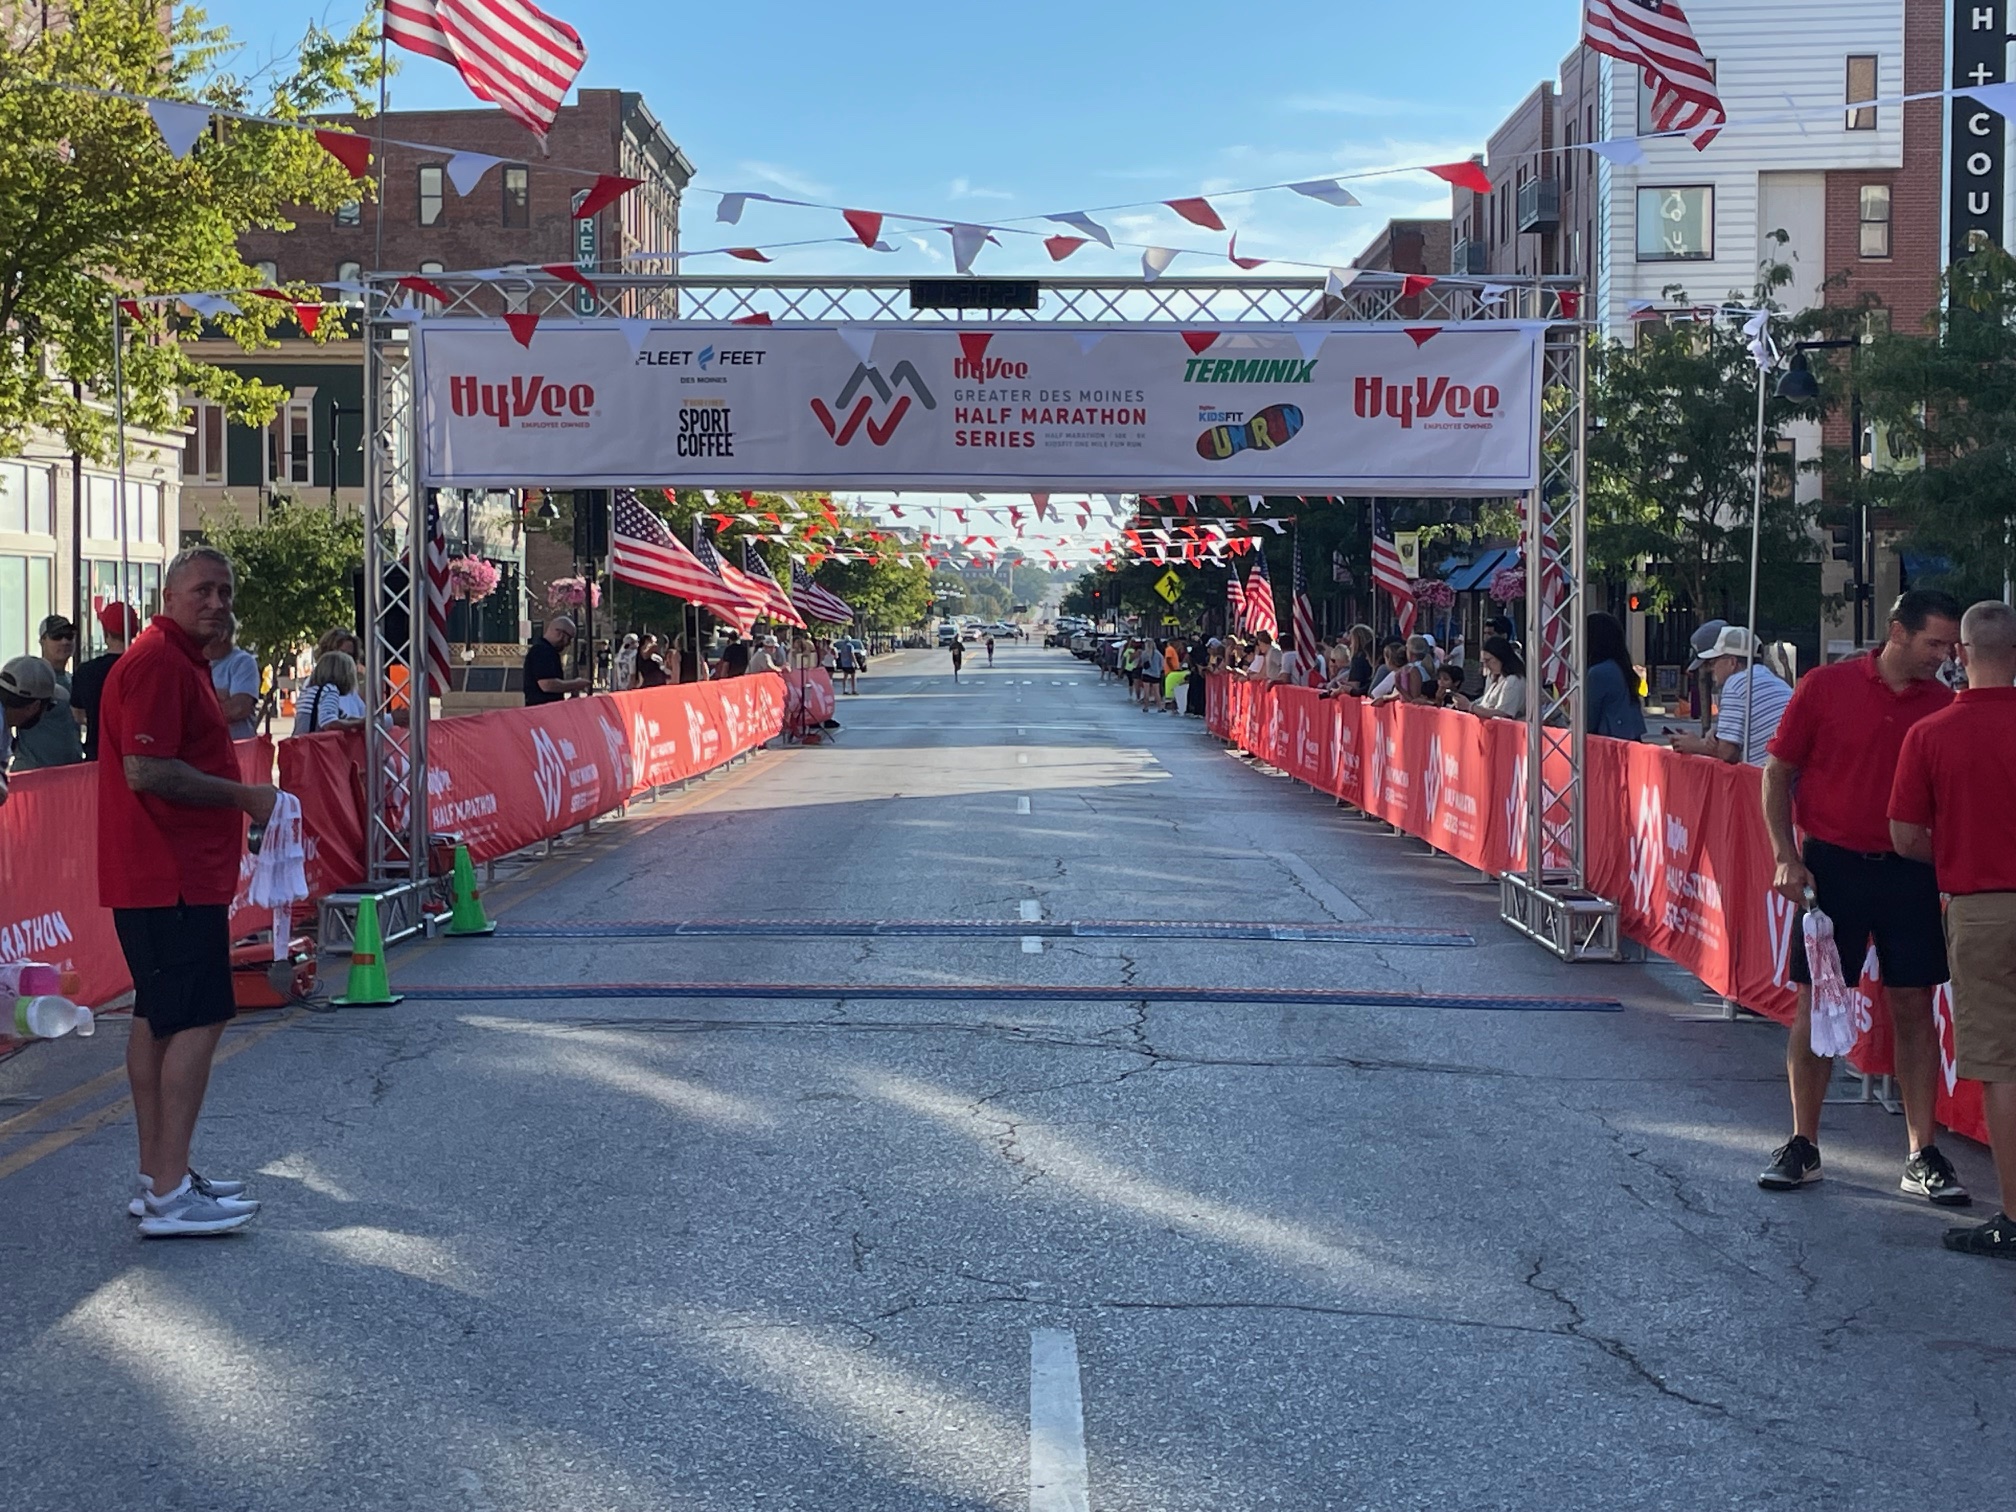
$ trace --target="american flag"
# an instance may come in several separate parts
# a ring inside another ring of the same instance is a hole
[[[795,608],[758,550],[755,541],[745,538],[743,542],[743,574],[754,590],[761,594],[767,614],[771,619],[804,627],[805,621]]]
[[[383,33],[386,41],[454,66],[474,94],[497,105],[542,138],[550,131],[567,91],[586,63],[587,50],[576,30],[543,12],[527,0],[386,0]]]
[[[1279,627],[1271,581],[1266,565],[1264,551],[1256,550],[1254,563],[1250,571],[1245,593],[1247,629],[1252,633],[1266,632],[1271,636],[1279,636]]]
[[[1412,635],[1417,611],[1411,582],[1405,572],[1390,525],[1381,510],[1373,505],[1372,571],[1373,587],[1387,592],[1394,602],[1401,635]]]
[[[1300,547],[1298,530],[1292,549],[1293,585],[1291,615],[1292,630],[1296,649],[1306,673],[1306,680],[1310,686],[1320,686],[1322,681],[1319,669],[1318,634]]]
[[[615,490],[610,569],[615,580],[686,600],[711,610],[731,622],[744,622],[748,613],[745,605],[671,534],[664,521],[646,508],[632,488]]]
[[[1227,628],[1228,634],[1242,632],[1245,628],[1245,598],[1244,587],[1238,575],[1236,562],[1231,565],[1227,586],[1228,615]]]
[[[840,625],[850,624],[855,616],[850,605],[817,583],[802,565],[794,563],[792,574],[792,592],[797,603],[815,620]]]
[[[1642,69],[1643,85],[1653,91],[1651,118],[1659,131],[1696,132],[1692,139],[1697,150],[1707,148],[1728,118],[1718,94],[1714,67],[1705,57],[1682,8],[1670,0],[1586,0],[1584,41],[1591,49]]]
[[[707,534],[704,522],[696,518],[693,524],[693,554],[707,571],[715,577],[726,601],[739,606],[733,615],[724,608],[715,611],[745,632],[749,630],[758,616],[763,612],[763,606],[754,591],[745,589],[746,579],[721,559]]]
[[[451,683],[450,647],[447,624],[450,580],[447,548],[436,491],[429,490],[427,496],[426,535],[423,567],[425,584],[426,658],[431,696],[440,697],[449,691]]]

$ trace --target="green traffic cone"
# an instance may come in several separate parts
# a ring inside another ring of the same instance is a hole
[[[395,1004],[404,998],[390,992],[376,897],[368,894],[359,897],[353,946],[344,995],[334,1000],[338,1006],[380,1007]]]
[[[444,933],[450,937],[482,936],[494,934],[497,926],[488,920],[481,902],[470,856],[465,845],[457,845],[455,853],[452,884],[452,910],[449,924]]]

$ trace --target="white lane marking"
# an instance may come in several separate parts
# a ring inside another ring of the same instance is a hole
[[[1027,899],[1019,901],[1020,918],[1024,921],[1038,921],[1042,917],[1040,900]],[[1027,799],[1022,799],[1023,803],[1027,804]]]
[[[1019,796],[1016,801],[1016,814],[1021,815],[1029,815],[1031,811],[1031,799],[1026,796]]]
[[[1026,765],[1028,762],[1028,757],[1026,753],[1017,753],[1017,765]]]
[[[1022,735],[1026,735],[1026,727],[1016,727],[1016,732],[1018,736]]]
[[[1044,943],[1041,937],[1030,936],[1021,938],[1021,948],[1023,954],[1039,954],[1044,953]]]
[[[1080,1373],[1074,1333],[1063,1329],[1034,1329],[1031,1336],[1029,1512],[1090,1512]]]

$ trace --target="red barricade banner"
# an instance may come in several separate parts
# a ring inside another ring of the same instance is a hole
[[[1781,1022],[1790,1022],[1796,1005],[1789,967],[1799,928],[1797,911],[1770,888],[1774,867],[1762,817],[1760,772],[1652,746],[1590,738],[1585,776],[1587,877],[1591,890],[1618,902],[1624,934],[1685,967],[1716,993]],[[1214,674],[1207,688],[1207,729],[1327,794],[1335,796],[1482,870],[1499,873],[1525,866],[1528,748],[1524,722],[1483,719],[1421,705],[1371,703],[1344,695],[1324,700],[1311,691]],[[1950,994],[1942,987],[1935,1001],[1943,1063],[1939,1117],[1948,1127],[1981,1141],[1987,1139],[1980,1087],[1955,1074]],[[1848,1059],[1869,1075],[1893,1070],[1890,1018],[1872,951],[1864,962],[1861,989],[1871,1002],[1872,1027]],[[1557,788],[1566,776],[1566,755],[1551,753],[1550,774]]]
[[[836,700],[830,673],[822,669],[786,669],[781,674],[784,686],[784,727],[795,734],[816,728],[835,716]]]

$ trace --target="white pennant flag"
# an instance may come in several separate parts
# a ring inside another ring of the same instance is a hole
[[[1778,355],[1770,333],[1771,311],[1765,309],[1756,311],[1743,327],[1743,334],[1748,338],[1752,355],[1761,372],[1768,372],[1776,363]]]
[[[1250,512],[1257,512],[1265,506],[1265,496],[1260,494],[1250,494],[1247,496]]]
[[[1296,330],[1295,339],[1302,356],[1305,360],[1314,359],[1322,347],[1330,332],[1322,327],[1311,330]]]
[[[1082,354],[1089,354],[1099,343],[1103,338],[1103,332],[1095,331],[1079,331],[1074,334]]]
[[[221,295],[210,293],[192,293],[179,296],[181,303],[200,316],[208,318],[222,314],[239,315],[243,313],[233,301]]]
[[[872,368],[874,364],[872,353],[877,333],[873,327],[861,326],[841,326],[838,332],[841,339],[854,353],[861,364]]]
[[[1615,166],[1626,167],[1641,164],[1647,159],[1643,149],[1635,139],[1625,138],[1587,144],[1590,151]]]
[[[1362,202],[1334,179],[1326,179],[1291,184],[1287,187],[1297,193],[1335,206],[1347,208],[1359,206]]]
[[[1080,231],[1087,237],[1100,243],[1109,249],[1114,249],[1114,242],[1109,232],[1083,212],[1070,212],[1043,217],[1051,222],[1069,226]]]
[[[722,194],[718,205],[716,219],[717,223],[738,224],[746,204],[750,199],[769,200],[769,196],[751,192],[732,192]]]
[[[478,153],[464,151],[452,154],[446,165],[446,173],[459,196],[466,196],[475,189],[485,173],[503,159]]]
[[[1509,285],[1494,283],[1486,283],[1478,296],[1478,304],[1490,306],[1501,303],[1510,289]]]
[[[634,358],[640,351],[655,323],[649,319],[637,318],[624,318],[617,321],[618,329],[624,337]]]
[[[956,272],[963,274],[969,273],[978,254],[991,237],[987,227],[961,223],[945,228],[952,239]]]
[[[205,105],[160,99],[148,99],[145,106],[164,143],[177,159],[185,157],[209,127],[210,109]]]
[[[1159,247],[1150,247],[1144,250],[1142,257],[1142,266],[1144,281],[1151,283],[1161,276],[1173,262],[1179,250]]]
[[[2007,118],[2016,117],[2016,82],[1998,82],[1979,85],[1970,85],[1958,91],[1982,106]]]
[[[1333,268],[1327,270],[1325,288],[1326,295],[1341,296],[1348,287],[1358,279],[1361,270],[1354,268]]]

